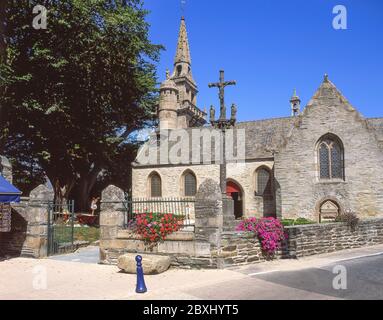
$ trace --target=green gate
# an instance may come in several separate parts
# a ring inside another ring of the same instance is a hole
[[[72,252],[75,250],[74,241],[74,224],[76,219],[74,211],[74,201],[68,201],[67,204],[58,204],[51,202],[48,203],[48,256]]]

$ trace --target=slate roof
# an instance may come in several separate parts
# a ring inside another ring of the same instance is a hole
[[[249,159],[264,158],[273,157],[273,150],[277,150],[285,141],[286,138],[293,126],[293,122],[297,119],[293,117],[287,117],[283,118],[278,118],[246,122],[238,123],[236,127],[238,129],[246,129],[246,158]]]
[[[296,119],[292,117],[288,117],[284,118],[278,118],[238,123],[234,128],[238,130],[245,129],[246,144],[246,151],[245,155],[247,160],[261,159],[268,158],[273,158],[273,150],[275,150],[284,143],[288,133],[292,130],[293,124]],[[192,154],[193,147],[192,142],[192,130],[194,129],[198,130],[202,128],[190,128],[185,130],[189,133],[189,159],[193,159]],[[210,158],[214,161],[215,157],[215,142],[213,138],[211,145],[211,154]],[[146,145],[149,146],[157,146],[156,138],[154,135]],[[134,166],[146,165],[140,162],[140,156],[138,156]],[[178,142],[170,142],[168,148],[170,149]],[[204,159],[204,150],[201,146],[201,159]],[[202,130],[212,130],[212,127],[206,127]],[[157,157],[160,160],[160,154],[158,150]],[[234,138],[234,142],[236,142],[236,138]],[[236,148],[236,144],[234,144],[234,148]],[[235,150],[233,154],[237,154]],[[168,163],[160,163],[165,165]]]

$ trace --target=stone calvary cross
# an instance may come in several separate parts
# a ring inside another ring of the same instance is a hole
[[[212,83],[208,84],[209,88],[217,87],[219,90],[220,110],[220,116],[219,121],[226,121],[226,115],[225,96],[225,87],[227,86],[236,85],[236,81],[225,81],[224,76],[224,70],[220,70],[220,79],[218,83]]]

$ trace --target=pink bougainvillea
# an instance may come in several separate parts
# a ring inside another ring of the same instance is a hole
[[[257,236],[261,243],[262,249],[266,254],[270,256],[274,255],[277,250],[281,247],[281,242],[285,240],[287,236],[284,232],[283,226],[279,220],[274,218],[266,218],[256,219],[255,217],[244,220],[237,226],[236,231],[247,232],[253,232]]]
[[[257,218],[253,217],[245,220],[242,220],[238,226],[236,227],[236,231],[245,232],[256,232]]]

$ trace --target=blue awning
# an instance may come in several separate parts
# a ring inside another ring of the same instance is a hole
[[[5,177],[0,176],[0,203],[20,202],[20,197],[22,193],[22,192],[15,187],[4,178]]]

